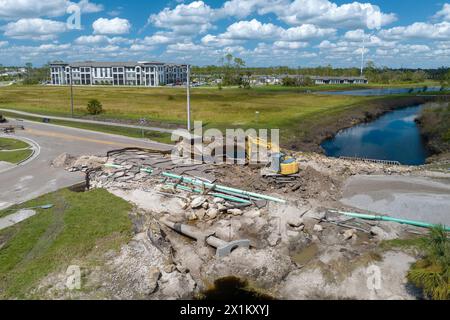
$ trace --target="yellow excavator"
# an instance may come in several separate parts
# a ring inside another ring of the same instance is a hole
[[[267,166],[264,171],[266,174],[279,175],[286,175],[284,176],[293,175],[299,173],[299,165],[296,159],[285,154],[281,152],[280,147],[276,144],[263,139],[258,137],[247,136],[246,143],[246,153],[247,161],[250,162],[250,159],[256,159],[258,151],[262,148],[267,149],[269,156],[269,162]]]

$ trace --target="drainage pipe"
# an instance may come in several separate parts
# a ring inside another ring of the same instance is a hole
[[[199,229],[184,224],[172,222],[162,218],[161,222],[168,227],[182,234],[198,241],[204,240],[207,244],[217,249],[224,246],[229,243],[214,236],[202,233]]]
[[[240,203],[247,204],[252,204],[252,202],[236,197],[226,195],[219,193],[211,192],[207,194],[209,195],[227,200]],[[178,189],[185,191],[200,193],[203,193],[203,190],[188,187],[171,183],[167,183],[168,186],[175,187]]]
[[[286,203],[286,201],[278,198],[256,193],[250,192],[243,190],[238,189],[210,183],[197,179],[189,178],[167,172],[162,172],[163,176],[179,180],[193,184],[199,186],[203,186],[209,188],[213,188],[218,191],[230,194],[237,196],[243,196],[253,200],[260,199],[282,203]],[[123,166],[114,164],[105,164],[106,167],[119,169],[124,168]],[[140,171],[149,173],[153,173],[153,170],[150,168],[141,168]],[[252,203],[247,201],[246,203]]]
[[[207,183],[203,181],[197,179],[193,179],[166,172],[163,172],[162,175],[169,178],[181,180],[181,181],[191,183],[196,185],[203,186],[210,188],[214,188],[216,190],[226,192],[231,192],[240,195],[248,197],[253,197],[270,201],[281,203],[286,203],[285,200],[269,196],[251,192],[229,187]]]
[[[359,218],[368,220],[385,221],[393,222],[426,228],[433,228],[439,226],[437,225],[419,221],[409,220],[394,218],[389,216],[373,215],[364,214],[348,212],[337,211],[335,210],[330,210],[330,212],[332,212],[348,216],[355,218]],[[450,232],[450,227],[444,226],[443,226],[445,231]]]

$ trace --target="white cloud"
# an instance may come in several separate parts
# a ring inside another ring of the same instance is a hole
[[[129,44],[133,42],[133,40],[121,37],[113,37],[111,38],[104,35],[89,35],[85,36],[81,36],[76,39],[75,39],[74,43],[76,44],[83,45],[88,45],[113,44]]]
[[[155,47],[142,44],[132,44],[130,48],[131,51],[140,52],[145,52],[152,51],[156,48]]]
[[[82,36],[78,37],[75,41],[76,44],[86,45],[99,44],[103,43],[107,43],[109,42],[109,38],[107,36],[101,35],[89,35],[87,36]]]
[[[228,27],[225,33],[218,36],[219,38],[237,40],[270,40],[270,39],[286,41],[300,41],[324,37],[325,36],[333,36],[337,30],[329,28],[323,29],[310,24],[303,25],[286,29],[271,23],[262,23],[255,19],[249,21],[240,21],[233,24]]]
[[[68,49],[72,46],[69,44],[42,44],[36,49],[39,50],[41,52],[46,52],[63,51]]]
[[[325,40],[321,42],[317,47],[317,48],[322,49],[327,49],[336,48],[337,46],[336,44],[331,42],[327,40]]]
[[[94,34],[114,34],[112,35],[126,34],[130,32],[131,26],[130,22],[126,19],[122,19],[117,17],[112,19],[100,18],[95,21],[92,26],[94,30]]]
[[[288,6],[280,9],[277,13],[280,19],[287,23],[294,25],[309,23],[337,27],[364,28],[377,29],[396,20],[395,14],[383,14],[378,6],[367,3],[362,3],[356,2],[345,4],[340,6],[327,0],[295,0]]]
[[[11,22],[1,28],[5,31],[4,35],[11,38],[20,39],[43,40],[51,40],[56,38],[58,34],[66,31],[67,29],[66,24],[62,22],[44,19],[36,18],[30,19],[21,19],[15,22]]]
[[[436,13],[435,18],[439,19],[443,19],[445,21],[449,21],[450,23],[450,3],[445,3],[440,11]]]
[[[25,18],[45,16],[52,17],[59,16],[64,14],[66,10],[68,2],[65,0],[49,0],[45,1],[27,0],[18,1],[16,0],[0,0],[0,18],[5,19],[12,19]]]
[[[305,40],[317,38],[322,38],[327,36],[331,36],[335,34],[336,30],[331,28],[319,28],[314,25],[310,24],[305,24],[297,27],[293,27],[283,31],[281,35],[281,38],[286,41],[292,41]]]
[[[404,45],[399,48],[402,49],[407,52],[412,53],[423,53],[431,51],[430,47],[426,45]]]
[[[82,13],[95,13],[100,12],[104,10],[104,6],[101,4],[97,4],[89,2],[89,0],[81,0],[80,2],[76,3],[80,8]]]
[[[396,27],[380,31],[379,35],[383,38],[388,39],[394,39],[398,40],[409,39],[441,39],[445,40],[450,39],[450,22],[443,22],[435,24],[426,23],[422,22],[417,22],[413,24],[405,27],[405,26]]]
[[[284,49],[297,49],[304,48],[308,46],[308,43],[304,42],[293,42],[281,41],[277,41],[275,42],[274,43],[274,47]]]
[[[344,36],[344,38],[350,41],[362,41],[363,39],[367,39],[367,36],[364,31],[365,30],[359,29],[355,30],[351,30],[346,32]]]
[[[5,47],[9,44],[8,41],[0,41],[0,48],[3,47]]]
[[[277,38],[283,32],[283,28],[282,28],[271,23],[262,23],[255,19],[249,21],[241,21],[234,23],[228,27],[226,32],[220,36],[223,38],[230,39],[244,40],[263,39],[268,39]]]
[[[81,0],[79,3],[66,0],[46,0],[44,1],[40,0],[0,0],[0,19],[5,19],[12,20],[24,18],[51,17],[56,17],[65,15],[68,7],[73,4],[76,4],[80,6],[82,12],[87,13],[99,12],[104,9],[102,5],[92,3],[87,0]]]
[[[214,26],[210,23],[214,19],[215,13],[214,9],[213,9],[202,1],[195,1],[189,4],[183,4],[177,5],[174,9],[166,8],[157,14],[154,14],[149,17],[149,22],[160,28],[172,29],[176,34],[190,34],[203,33]]]
[[[246,17],[255,12],[261,15],[273,13],[281,20],[291,25],[299,25],[307,23],[336,28],[338,27],[361,28],[378,29],[395,21],[397,17],[391,13],[383,13],[378,6],[367,3],[356,2],[340,5],[327,0],[232,0],[226,2],[218,12],[223,15],[234,16],[240,18]]]
[[[218,15],[222,17],[229,16],[240,18],[244,18],[248,16],[265,2],[268,2],[264,0],[232,0],[224,3],[223,7],[218,10]]]
[[[171,34],[153,34],[155,35],[145,37],[143,41],[142,42],[148,45],[155,45],[168,44],[172,43],[177,42],[178,39],[179,38]]]
[[[201,39],[202,44],[206,46],[210,46],[223,47],[233,45],[241,42],[242,41],[221,38],[215,35],[212,35],[208,34]]]
[[[190,51],[200,52],[201,51],[205,49],[203,46],[195,44],[191,42],[187,43],[181,43],[171,44],[167,47],[167,51],[170,52]]]

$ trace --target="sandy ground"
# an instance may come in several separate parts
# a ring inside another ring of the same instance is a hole
[[[435,179],[423,177],[397,176],[363,176],[355,176],[348,179],[343,188],[343,197],[341,201],[343,204],[364,210],[387,215],[399,218],[430,222],[431,223],[450,225],[450,178],[442,179]]]

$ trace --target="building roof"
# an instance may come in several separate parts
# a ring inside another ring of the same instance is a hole
[[[131,67],[151,65],[170,65],[170,66],[178,65],[180,64],[167,63],[159,62],[155,61],[123,62],[102,62],[90,61],[78,62],[68,63],[58,61],[49,64],[52,65],[60,66],[83,67]],[[181,65],[185,66],[185,64],[181,64]]]
[[[367,80],[367,78],[366,77],[356,76],[358,77],[352,76],[348,77],[344,76],[311,76],[310,78],[314,80]]]

